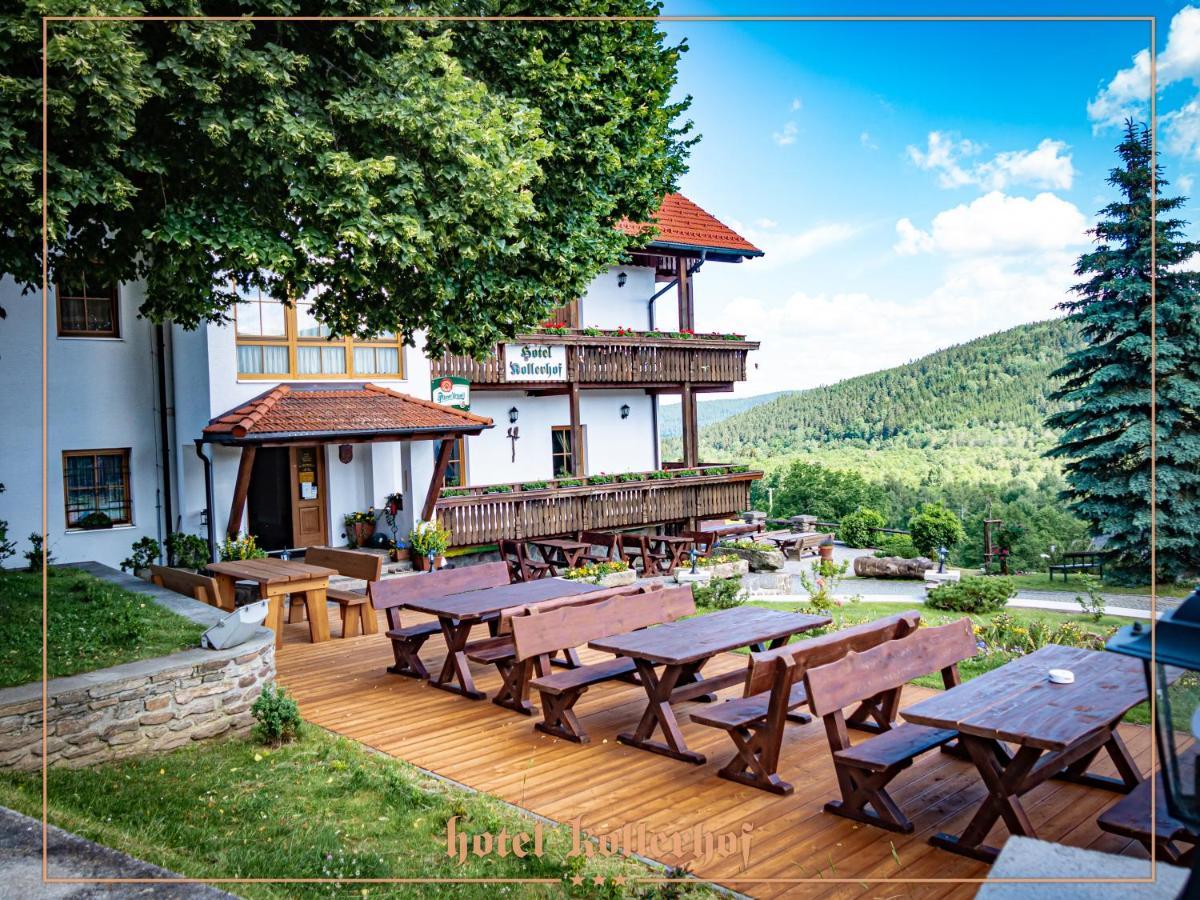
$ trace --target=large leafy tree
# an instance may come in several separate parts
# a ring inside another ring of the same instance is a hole
[[[316,314],[337,334],[426,331],[431,347],[476,353],[542,319],[551,307],[579,295],[597,272],[618,259],[631,240],[612,227],[623,216],[645,221],[684,169],[689,144],[678,121],[687,102],[670,102],[680,47],[668,46],[652,22],[524,23],[402,22],[53,23],[48,36],[50,272],[85,267],[94,279],[147,280],[143,315],[188,326],[228,319],[239,287],[261,287],[282,300],[313,296]],[[167,15],[503,15],[521,11],[497,0],[396,2],[272,0],[26,0],[23,13],[0,20],[0,101],[8,112],[0,123],[0,267],[25,285],[40,284],[41,14]],[[648,15],[658,10],[649,0],[595,0],[562,8],[561,13]]]
[[[1117,552],[1121,571],[1131,579],[1148,577],[1151,539],[1151,459],[1155,461],[1157,576],[1171,580],[1200,571],[1200,545],[1196,540],[1196,524],[1200,519],[1200,312],[1197,274],[1182,266],[1200,250],[1200,246],[1182,236],[1185,223],[1172,215],[1184,202],[1184,198],[1157,198],[1157,222],[1152,215],[1152,192],[1166,183],[1160,178],[1148,129],[1129,122],[1117,151],[1121,161],[1108,178],[1121,196],[1102,210],[1094,249],[1079,258],[1076,273],[1084,279],[1063,307],[1079,326],[1085,342],[1055,374],[1063,380],[1054,397],[1068,406],[1048,419],[1049,426],[1061,430],[1061,439],[1051,455],[1062,457],[1074,511],[1099,534],[1112,534],[1109,547]],[[1156,454],[1151,453],[1152,359],[1156,376]],[[1152,347],[1151,320],[1156,324],[1156,347]]]

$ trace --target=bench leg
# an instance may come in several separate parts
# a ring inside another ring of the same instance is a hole
[[[587,743],[591,741],[572,709],[578,698],[587,690],[583,687],[558,695],[540,692],[543,721],[534,724],[536,729],[547,734],[577,743]]]
[[[362,626],[362,633],[366,635],[373,635],[378,633],[378,627],[377,616],[374,607],[368,602],[360,607],[360,622]]]
[[[794,787],[780,778],[777,773],[778,744],[783,737],[774,734],[772,729],[765,727],[750,728],[738,727],[728,731],[737,751],[737,755],[718,771],[719,777],[742,784],[782,795],[792,794]]]
[[[553,655],[550,659],[550,664],[556,666],[572,669],[579,668],[582,664],[575,648],[566,648],[561,651],[562,655],[561,660],[557,655]]]
[[[525,715],[531,715],[534,709],[529,699],[530,660],[517,661],[509,660],[497,660],[495,664],[502,680],[501,688],[493,698],[492,703]]]
[[[897,717],[900,698],[900,691],[887,691],[870,698],[864,699],[860,704],[846,719],[846,726],[873,734],[878,734],[893,728]]]
[[[418,655],[428,636],[422,636],[405,639],[392,638],[392,642],[395,664],[387,668],[388,673],[427,680],[430,674]]]
[[[906,817],[886,791],[886,785],[904,768],[911,764],[911,759],[882,771],[873,772],[855,767],[835,763],[835,768],[842,794],[842,800],[829,802],[824,807],[824,811],[895,832],[910,834],[914,829],[913,823]]]
[[[361,619],[362,607],[358,605],[352,606],[348,605],[341,605],[342,638],[347,638],[362,633],[362,621]]]

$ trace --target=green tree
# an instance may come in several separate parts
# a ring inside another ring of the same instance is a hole
[[[959,517],[952,511],[937,503],[926,503],[909,519],[909,528],[914,545],[925,556],[935,558],[939,548],[944,547],[949,551],[964,540],[965,533]]]
[[[688,102],[669,102],[679,53],[650,22],[527,25],[428,22],[216,23],[54,22],[47,49],[49,104],[48,202],[51,274],[83,268],[97,281],[147,280],[142,315],[191,327],[228,318],[241,288],[259,287],[281,300],[311,296],[315,315],[337,335],[425,331],[431,348],[476,353],[540,320],[639,240],[613,228],[622,217],[645,222],[683,170],[689,144],[676,121]],[[48,13],[193,14],[201,10],[190,0],[24,0],[20,12],[0,19],[0,101],[11,113],[0,120],[0,214],[8,229],[0,248],[0,268],[28,285],[40,284],[41,16]],[[496,0],[361,3],[356,0],[331,0],[319,6],[321,15],[494,14],[514,11]],[[314,13],[296,0],[243,0],[203,6],[205,14]],[[649,0],[574,3],[572,12],[648,15],[658,10]]]
[[[1200,250],[1200,245],[1183,238],[1185,222],[1170,215],[1184,203],[1183,197],[1157,198],[1157,222],[1152,217],[1152,192],[1166,183],[1159,177],[1149,129],[1129,122],[1117,152],[1121,160],[1108,179],[1121,196],[1103,209],[1094,233],[1098,245],[1079,259],[1075,272],[1085,279],[1075,287],[1076,297],[1061,305],[1079,326],[1086,345],[1070,354],[1065,365],[1055,373],[1063,382],[1053,396],[1067,407],[1049,417],[1048,424],[1062,433],[1052,455],[1065,459],[1066,496],[1095,534],[1112,534],[1108,547],[1117,552],[1115,574],[1143,582],[1149,575],[1151,539],[1151,371],[1156,371],[1157,576],[1169,581],[1200,570],[1200,549],[1195,538],[1195,523],[1200,520],[1200,321],[1197,317],[1197,274],[1178,267]],[[1152,288],[1155,294],[1156,349],[1151,342]]]

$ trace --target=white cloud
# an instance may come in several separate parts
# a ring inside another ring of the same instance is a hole
[[[937,171],[940,187],[951,188],[974,185],[986,190],[1003,190],[1013,185],[1022,184],[1051,189],[1070,189],[1075,173],[1071,155],[1065,142],[1048,139],[1042,140],[1035,149],[999,152],[990,160],[966,164],[967,158],[976,156],[983,150],[979,144],[934,130],[928,134],[926,150],[911,145],[906,149],[910,160],[921,169]]]
[[[898,240],[893,249],[899,255],[914,255],[920,253],[943,253],[955,256],[1010,255],[1034,252],[1059,251],[1080,246],[1088,242],[1088,220],[1075,205],[1046,191],[1031,199],[1009,196],[996,190],[968,203],[937,213],[927,231],[919,228],[906,217],[896,223]]]
[[[766,230],[774,229],[778,226],[778,222],[769,218],[762,218],[755,220],[755,227]]]
[[[1200,96],[1196,96],[1181,108],[1164,114],[1160,118],[1162,124],[1165,149],[1174,154],[1200,160]]]
[[[868,131],[862,131],[859,137],[860,146],[870,150],[879,150],[879,145],[872,137]]]
[[[799,111],[803,107],[802,101],[798,96],[791,101],[790,110],[793,112]]]
[[[1088,104],[1087,110],[1096,132],[1110,126],[1121,126],[1126,118],[1146,119],[1150,93],[1150,53],[1144,48],[1134,56],[1129,67],[1119,70],[1105,87]],[[1200,84],[1200,9],[1189,6],[1180,10],[1171,20],[1165,49],[1155,60],[1156,87],[1160,90],[1173,83],[1189,79]]]
[[[735,221],[730,223],[734,229],[764,251],[764,257],[754,261],[756,272],[810,257],[851,239],[861,232],[861,228],[847,223],[823,223],[798,232],[782,232],[774,230],[779,223],[769,219],[758,219],[752,228]]]
[[[795,143],[798,131],[797,125],[793,122],[789,121],[783,127],[782,131],[772,133],[772,137],[776,144],[780,146],[786,146]]]
[[[1181,175],[1176,180],[1176,184],[1180,190],[1186,195],[1191,195],[1194,187],[1194,177],[1190,175]]]

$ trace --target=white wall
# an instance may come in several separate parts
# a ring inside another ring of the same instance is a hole
[[[652,412],[653,399],[642,391],[581,391],[580,416],[582,422],[588,424],[587,456],[588,474],[644,471],[654,468],[654,438]],[[627,403],[631,412],[627,419],[621,420],[620,408]]]
[[[649,326],[648,300],[655,292],[654,271],[651,267],[624,266],[611,268],[593,281],[579,304],[580,325],[604,328],[622,327],[645,331]],[[627,281],[623,288],[618,286],[618,276],[621,271],[627,274]]]
[[[160,537],[160,486],[157,459],[158,430],[152,325],[136,316],[142,293],[136,286],[124,286],[119,292],[121,338],[58,338],[54,292],[49,298],[46,361],[48,376],[48,441],[46,503],[50,550],[58,562],[98,560],[114,566],[128,555],[131,543],[141,535]],[[0,325],[0,382],[7,387],[0,395],[0,480],[7,488],[0,496],[0,518],[9,521],[9,535],[19,543],[19,554],[30,548],[26,536],[41,529],[42,507],[42,299],[40,291],[22,296],[19,286],[7,277],[0,279],[0,302],[8,316]],[[130,448],[132,525],[92,531],[67,530],[62,469],[62,450]],[[6,564],[24,565],[20,555]]]

